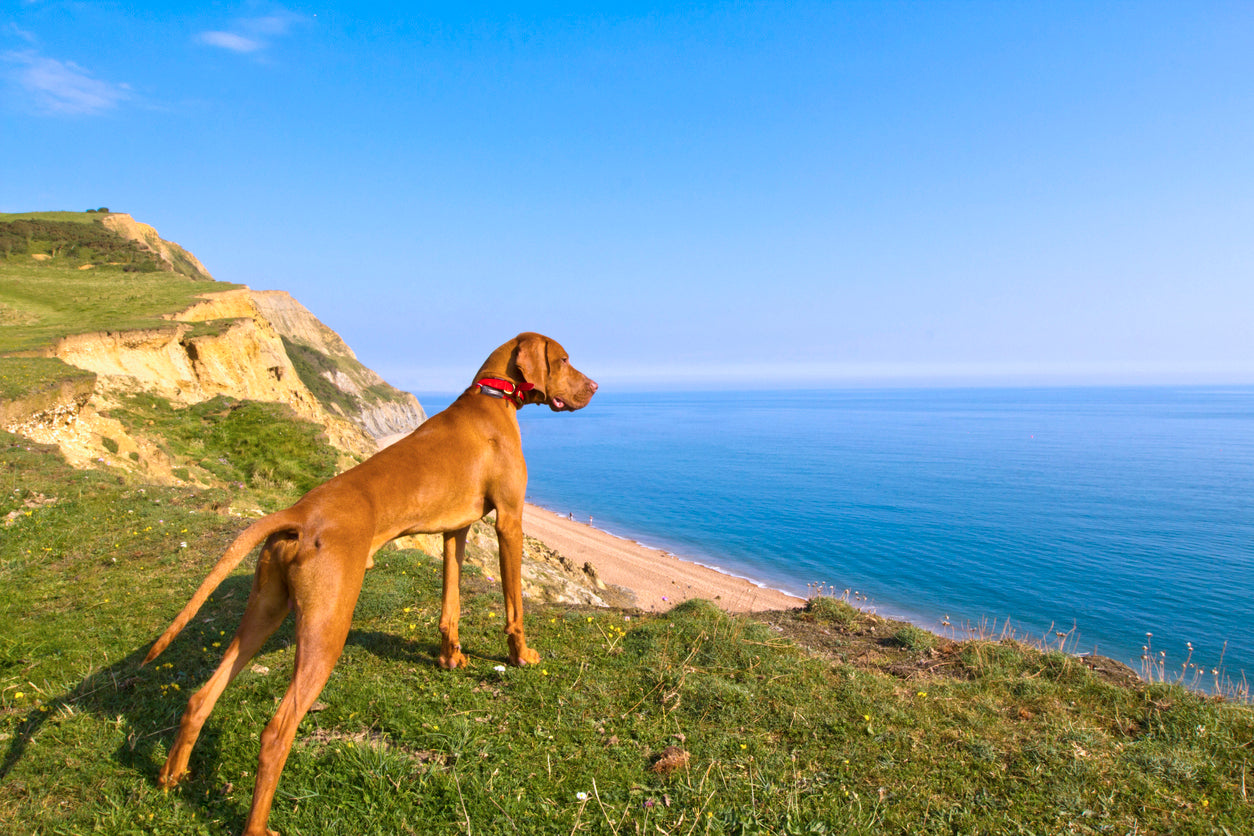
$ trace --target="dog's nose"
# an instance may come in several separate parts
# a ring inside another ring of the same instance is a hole
[[[589,379],[589,389],[594,395],[598,389],[598,385],[596,381]]]

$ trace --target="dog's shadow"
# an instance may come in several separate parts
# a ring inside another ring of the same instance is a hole
[[[252,577],[240,576],[227,579],[194,619],[154,663],[140,667],[150,645],[141,646],[107,667],[98,669],[61,695],[49,699],[27,713],[14,730],[0,763],[0,782],[6,779],[47,723],[65,712],[86,712],[113,722],[122,718],[129,733],[111,756],[117,764],[132,770],[154,784],[165,753],[173,742],[188,697],[203,684],[220,660],[220,656],[206,656],[202,649],[222,640],[221,631],[228,625],[227,635],[233,635],[249,593]],[[387,632],[351,630],[346,644],[361,648],[379,659],[438,669],[439,641],[409,639]],[[209,774],[222,756],[212,714],[192,754],[196,771]],[[289,617],[259,651],[258,656],[291,644],[294,640],[293,620]],[[201,807],[209,806],[199,793],[184,793],[185,803]],[[179,699],[167,698],[172,679],[179,683]],[[241,828],[247,809],[241,809],[230,828]],[[213,814],[223,815],[220,807]]]

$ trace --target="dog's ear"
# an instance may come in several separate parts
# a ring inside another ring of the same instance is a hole
[[[524,381],[533,384],[542,401],[547,398],[548,378],[548,340],[537,334],[524,334],[519,336],[515,357],[515,365]]]

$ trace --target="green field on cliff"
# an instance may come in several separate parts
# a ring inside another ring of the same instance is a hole
[[[699,600],[664,614],[528,603],[527,634],[543,661],[533,668],[506,668],[500,586],[471,570],[465,580],[462,640],[472,665],[451,673],[437,667],[441,561],[416,550],[385,549],[366,579],[347,647],[319,703],[302,724],[279,787],[270,825],[285,834],[1208,834],[1253,833],[1254,709],[1169,684],[1140,682],[1128,670],[992,636],[953,641],[821,597],[799,611],[733,616]],[[260,733],[284,691],[294,662],[290,624],[276,635],[222,698],[192,757],[190,778],[167,793],[155,781],[188,698],[216,665],[237,624],[251,583],[247,564],[229,578],[172,646],[149,667],[138,663],[248,518],[285,506],[334,472],[338,457],[316,425],[295,420],[284,407],[221,398],[181,408],[152,395],[118,395],[109,415],[168,459],[178,486],[152,484],[119,469],[72,470],[55,449],[0,432],[0,834],[216,834],[240,832],[250,801]],[[68,333],[159,327],[203,291],[232,288],[146,267],[143,254],[114,251],[115,264],[92,259],[110,245],[63,225],[92,226],[93,212],[0,217],[57,224],[0,250],[0,401],[85,375],[51,358],[2,356],[42,348]],[[320,379],[326,360],[289,348],[302,375]]]
[[[15,401],[74,386],[93,376],[45,354],[61,339],[70,335],[164,330],[171,333],[176,326],[170,317],[190,308],[202,295],[244,287],[210,279],[188,266],[185,252],[169,265],[153,252],[101,225],[99,213],[48,212],[0,215],[0,401]],[[360,416],[364,407],[384,403],[407,403],[407,397],[386,384],[376,384],[352,356],[329,356],[284,336],[284,348],[302,382],[333,415]],[[221,322],[195,322],[181,337],[185,342],[223,328]],[[361,382],[349,392],[338,389],[331,376]]]
[[[172,327],[164,316],[186,309],[205,291],[230,289],[239,285],[207,281],[162,269],[152,254],[102,228],[96,213],[50,212],[42,213],[0,214],[0,399],[13,399],[29,392],[47,390],[83,374],[57,360],[16,358],[5,355],[39,352],[64,336],[86,333]]]
[[[473,573],[465,583],[463,643],[472,665],[451,673],[437,667],[441,562],[419,551],[384,550],[368,574],[346,650],[318,704],[301,725],[269,823],[285,834],[511,833],[700,834],[1237,834],[1254,832],[1254,810],[1248,794],[1254,758],[1254,710],[1168,685],[1094,672],[1080,658],[990,638],[952,642],[821,597],[803,611],[731,616],[700,600],[660,615],[530,604],[526,623],[541,665],[504,669],[503,609],[497,584]],[[280,417],[235,425],[237,409],[173,410],[150,401],[136,417],[164,433],[198,434],[204,459],[238,464],[225,488],[158,487],[110,470],[75,471],[54,450],[0,434],[0,768],[0,832],[30,834],[238,833],[250,802],[260,732],[287,685],[293,658],[290,625],[275,636],[222,698],[192,758],[190,779],[167,794],[154,782],[187,699],[215,666],[238,621],[251,582],[246,567],[230,578],[165,654],[143,669],[138,662],[245,522],[230,511],[279,508],[324,474],[329,456],[314,427]]]
[[[0,327],[0,354],[40,348],[65,335],[106,330],[132,330],[170,326],[163,316],[186,309],[206,291],[231,289],[239,285],[197,279],[162,268],[154,254],[102,227],[93,213],[0,214]]]

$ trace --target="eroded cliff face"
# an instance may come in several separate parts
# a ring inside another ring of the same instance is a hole
[[[320,321],[303,305],[284,290],[251,291],[251,300],[279,333],[329,356],[349,358],[356,361],[356,355],[339,335]],[[366,368],[372,382],[383,382],[381,377]]]
[[[56,443],[71,462],[81,466],[100,459],[128,469],[139,469],[160,480],[170,468],[146,452],[141,440],[129,438],[119,423],[102,416],[121,394],[137,391],[153,393],[178,405],[189,405],[220,396],[287,404],[299,416],[322,426],[333,446],[357,460],[377,450],[376,438],[414,429],[426,416],[414,396],[396,391],[359,363],[343,340],[285,292],[256,292],[243,288],[205,294],[197,304],[171,316],[168,328],[82,334],[59,339],[46,353],[96,376],[89,393],[80,392],[29,415],[8,417],[6,428],[45,443]],[[345,360],[326,380],[350,395],[349,406],[322,404],[301,378],[285,347],[284,337]],[[389,398],[365,397],[375,391],[385,391]],[[106,449],[105,437],[120,449]],[[360,403],[360,413],[350,407]]]
[[[333,360],[335,367],[321,370],[319,375],[337,389],[355,399],[354,413],[350,415],[333,402],[328,408],[354,421],[376,440],[411,431],[425,420],[426,414],[416,397],[409,393],[395,389],[376,373],[359,362],[355,354],[339,335],[316,318],[312,313],[285,291],[251,291],[251,299],[266,319],[280,335],[299,345],[307,347]]]
[[[106,227],[122,237],[137,243],[142,247],[152,252],[172,270],[199,278],[210,280],[213,278],[196,257],[176,243],[164,240],[152,226],[135,221],[128,213],[112,213],[100,218],[100,222]]]
[[[86,334],[65,338],[56,344],[52,354],[70,365],[95,372],[103,385],[111,389],[148,391],[181,405],[200,402],[218,395],[286,403],[303,417],[313,420],[322,416],[314,398],[300,382],[277,337],[251,318],[225,321],[214,334],[196,334],[192,325],[180,324],[167,329]]]

